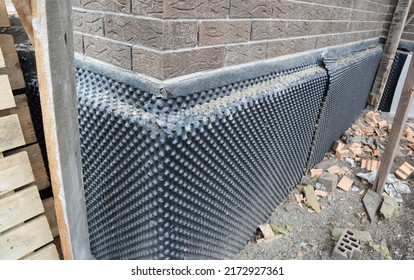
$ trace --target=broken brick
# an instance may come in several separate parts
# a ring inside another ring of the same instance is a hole
[[[380,121],[380,114],[379,112],[375,112],[371,111],[367,113],[364,118],[366,123],[371,126],[373,127],[377,125]]]
[[[270,225],[268,224],[264,224],[266,225],[259,225],[259,228],[263,234],[264,238],[267,239],[271,238],[275,236],[275,234],[272,229]]]
[[[380,165],[380,161],[375,160],[363,159],[362,158],[361,164],[361,168],[370,171],[378,171]]]
[[[341,170],[341,168],[339,166],[335,165],[327,169],[328,172],[332,174],[339,174]]]
[[[323,173],[324,172],[323,169],[311,169],[311,178],[314,179],[318,179]]]
[[[349,150],[348,149],[344,149],[342,150],[336,150],[335,155],[337,158],[337,159],[342,161],[343,160],[348,157],[348,158],[351,157],[351,154]]]
[[[347,192],[350,190],[354,182],[349,178],[347,176],[343,176],[343,177],[338,184],[337,187]]]
[[[316,196],[323,197],[323,198],[327,197],[328,193],[324,191],[319,190],[315,190],[314,192]]]
[[[340,141],[335,141],[333,145],[332,150],[335,151],[342,150],[345,146],[345,144]]]
[[[361,130],[363,134],[367,136],[370,136],[374,135],[374,131],[375,132],[374,128],[365,126],[363,124],[359,123],[358,126],[359,129]]]
[[[396,172],[396,174],[400,179],[405,180],[411,175],[414,170],[414,167],[409,164],[410,163],[405,162]]]

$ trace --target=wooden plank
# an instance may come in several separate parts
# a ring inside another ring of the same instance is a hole
[[[42,215],[28,222],[10,230],[0,234],[0,260],[13,260],[18,259],[25,256],[52,241],[53,239],[46,217]]]
[[[16,11],[23,26],[28,36],[28,37],[32,44],[34,44],[34,37],[33,39],[34,34],[32,22],[31,4],[31,0],[12,0],[13,5],[14,4]]]
[[[46,170],[39,144],[36,143],[32,145],[16,149],[12,151],[4,152],[5,156],[8,156],[25,151],[28,153],[29,158],[34,176],[35,180],[34,184],[39,188],[37,189],[42,190],[50,186],[50,182],[49,177]]]
[[[6,193],[18,188],[34,182],[34,177],[27,152],[22,152],[17,154],[0,159],[0,196]]]
[[[84,202],[80,152],[76,91],[74,66],[73,32],[71,18],[71,2],[64,0],[47,1],[39,0],[32,0],[32,18],[33,28],[36,33],[34,37],[35,41],[37,71],[39,78],[39,86],[41,103],[52,188],[54,194],[56,211],[63,254],[65,259],[91,259],[90,245],[86,215],[86,207]]]
[[[5,34],[0,34],[0,45],[2,49],[3,54],[6,66],[5,68],[0,68],[0,74],[7,74],[9,77],[10,83],[13,90],[25,88],[25,83],[22,71],[21,71],[19,59],[15,48],[14,43],[13,36]]]
[[[0,232],[2,232],[28,220],[44,212],[44,210],[37,187],[36,186],[32,186],[17,192],[12,195],[8,196],[4,198],[0,198]]]
[[[408,71],[407,78],[404,84],[403,90],[395,116],[389,138],[381,161],[381,165],[377,174],[377,176],[372,188],[380,194],[382,194],[389,174],[391,170],[400,141],[403,130],[411,107],[413,103],[414,95],[414,82],[412,78],[414,75],[414,59],[411,59],[410,66]]]
[[[395,56],[404,28],[409,10],[413,0],[399,0],[396,7],[389,31],[387,39],[385,44],[384,49],[383,55],[379,66],[373,87],[373,89],[370,94],[370,104],[376,109],[378,109],[391,69]]]
[[[13,95],[9,80],[7,75],[0,75],[0,110],[8,109],[11,108],[16,107],[16,104]]]
[[[0,48],[0,68],[2,68],[6,67],[5,61],[4,59],[3,52],[1,48],[1,45]]]
[[[29,107],[27,101],[26,94],[22,94],[14,96],[16,107],[11,109],[0,111],[0,117],[14,114],[18,115],[24,138],[26,146],[27,145],[37,142],[37,139],[32,120]]]
[[[23,260],[58,260],[60,259],[58,254],[56,246],[53,244],[48,244],[48,245],[42,248],[37,251],[22,258],[20,259]]]
[[[4,0],[0,0],[0,27],[10,27],[10,23],[8,17],[8,15],[6,7]]]
[[[0,117],[0,152],[6,151],[17,147],[25,145],[25,140],[22,131],[18,115],[14,114],[9,116]]]
[[[45,209],[45,214],[48,220],[53,237],[55,238],[60,235],[59,234],[57,220],[54,203],[54,199],[52,197],[42,201],[44,209]]]

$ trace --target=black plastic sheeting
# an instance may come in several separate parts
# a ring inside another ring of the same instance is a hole
[[[321,67],[308,66],[285,73],[276,73],[250,82],[248,86],[233,85],[215,91],[217,96],[210,96],[206,93],[195,94],[188,98],[178,98],[171,100],[146,100],[145,94],[135,89],[124,88],[115,82],[86,71],[79,71],[79,103],[84,181],[92,253],[99,259],[225,259],[240,251],[256,230],[257,225],[264,222],[300,179],[306,162],[327,80],[327,74]]]
[[[407,57],[407,53],[403,52],[397,51],[392,65],[391,69],[383,95],[379,106],[379,110],[385,112],[390,112],[391,107],[396,88],[403,68]]]
[[[77,69],[78,100],[82,158],[87,212],[92,254],[98,259],[227,259],[239,252],[256,232],[257,225],[265,222],[274,210],[301,179],[307,169],[318,163],[331,146],[351,124],[365,106],[381,56],[381,48],[373,48],[338,59],[325,59],[325,65],[308,65],[200,92],[163,99],[85,69]],[[34,82],[30,95],[36,96],[37,88]]]
[[[324,59],[325,66],[329,74],[329,80],[328,91],[322,107],[314,142],[308,166],[308,169],[312,168],[323,159],[325,153],[330,150],[334,141],[338,140],[360,114],[366,106],[369,93],[371,91],[382,53],[381,49],[377,48],[376,49],[363,51],[350,56],[339,59]]]

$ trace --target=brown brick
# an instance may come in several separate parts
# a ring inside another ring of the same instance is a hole
[[[152,47],[161,48],[163,45],[162,22],[158,20],[146,19],[117,15],[107,14],[104,19],[105,21],[105,35],[106,37],[134,44]]]
[[[252,34],[251,36],[252,40],[256,40],[269,39],[285,37],[286,36],[287,22],[273,21],[256,21],[252,23]]]
[[[308,2],[314,4],[318,4],[335,6],[342,7],[351,8],[353,3],[353,1],[349,0],[300,0],[303,2]]]
[[[249,0],[231,0],[230,13],[230,18],[270,18],[272,15],[272,0],[257,0],[253,1]]]
[[[238,21],[234,22],[220,21],[210,21],[206,22],[201,22],[199,29],[199,45],[210,45],[230,43],[243,42],[249,41],[250,37],[251,26],[251,22],[247,21]]]
[[[117,1],[111,0],[80,0],[81,6],[92,10],[114,11],[129,13],[131,8],[131,0],[115,0]]]
[[[226,66],[228,66],[246,63],[266,59],[267,43],[250,43],[248,44],[229,46],[225,49],[227,50],[226,55]]]
[[[274,5],[273,14],[273,18],[282,19],[323,20],[348,20],[350,15],[351,11],[350,9],[345,9],[341,8],[320,6],[309,4],[293,2],[290,2],[286,0],[276,0]]]
[[[86,55],[109,63],[113,65],[118,66],[130,70],[131,68],[131,47],[123,44],[113,42],[106,39],[87,36],[84,36],[85,53]]]
[[[414,41],[414,33],[406,33],[406,32],[402,34],[402,39],[412,41]]]
[[[272,41],[268,42],[267,54],[267,58],[273,58],[277,57],[291,54],[315,49],[316,39],[312,37],[308,38],[292,39],[277,41]]]
[[[340,33],[346,32],[348,29],[348,23],[346,22],[341,22],[333,21],[331,22],[323,22],[317,23],[318,29],[319,31],[320,29],[320,34]]]
[[[356,0],[358,1],[354,1],[354,5],[353,8],[356,9],[361,10],[365,10],[377,13],[382,13],[386,12],[388,6],[364,0]]]
[[[73,18],[73,27],[74,31],[78,31],[84,33],[90,33],[90,34],[103,36],[104,35],[103,30],[103,14],[101,13],[82,11],[77,10],[73,10],[72,16]]]
[[[134,14],[147,16],[162,17],[163,15],[163,0],[132,0],[132,13]]]
[[[230,0],[164,0],[164,18],[195,18],[199,19],[206,18],[224,18],[228,16],[229,12],[229,8]]]
[[[197,35],[198,29],[197,22],[193,21],[193,22],[188,21],[182,22],[173,21],[175,22],[166,21],[164,24],[163,33],[164,45],[163,43],[164,49],[174,49],[181,48],[192,47],[196,46],[197,42]]]
[[[133,70],[146,75],[160,79],[163,79],[162,70],[163,56],[159,53],[143,49],[135,47],[133,49]]]
[[[204,71],[220,68],[224,66],[224,47],[216,47],[212,48],[200,49],[196,49],[189,51],[174,52],[164,53],[163,74],[165,79],[176,77],[188,74]]]
[[[340,44],[343,44],[344,37],[345,39],[346,37],[345,33],[343,36],[337,35],[331,35],[318,37],[316,43],[316,47],[317,49],[320,48],[328,47]]]
[[[84,53],[83,39],[83,35],[76,32],[74,32],[73,37],[74,43],[73,41],[74,47],[74,51],[80,53]]]

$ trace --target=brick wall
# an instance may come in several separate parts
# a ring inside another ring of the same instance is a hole
[[[386,35],[392,16],[396,0],[208,0],[73,0],[73,11],[75,50],[86,55],[120,67],[163,80],[197,72],[252,62],[319,48],[343,44]]]
[[[402,39],[408,40],[410,41],[414,41],[414,20],[411,20],[407,25],[404,30],[402,37]]]

